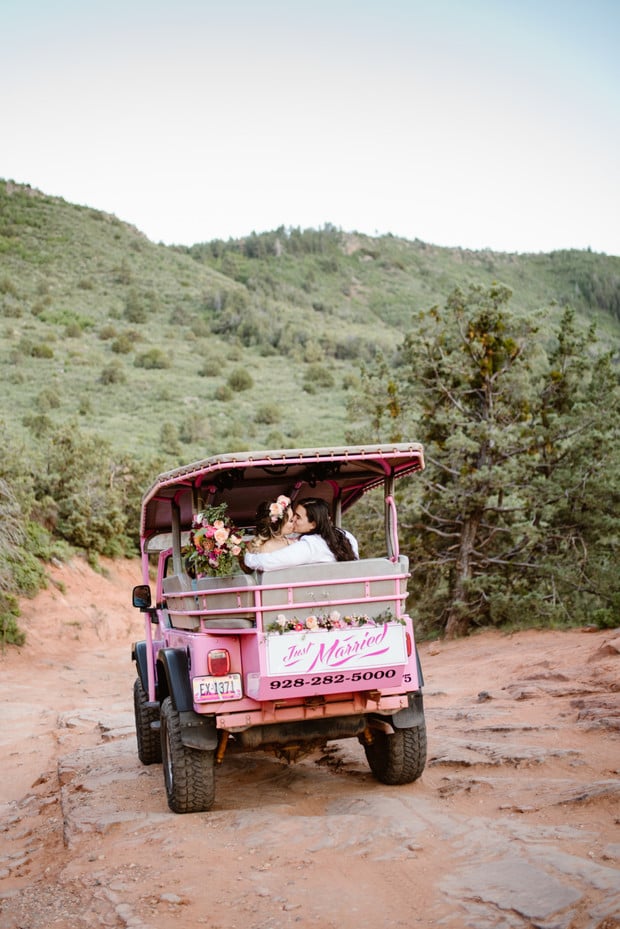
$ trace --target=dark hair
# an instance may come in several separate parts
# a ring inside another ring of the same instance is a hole
[[[256,513],[256,525],[255,530],[256,536],[262,540],[267,540],[279,535],[290,511],[290,506],[287,506],[284,510],[281,517],[273,518],[270,509],[273,501],[264,501],[259,504]]]
[[[309,498],[299,500],[296,505],[303,506],[305,510],[309,521],[315,523],[315,529],[306,534],[319,534],[325,541],[337,561],[352,561],[356,559],[352,546],[343,530],[333,525],[330,517],[328,504],[322,499]]]

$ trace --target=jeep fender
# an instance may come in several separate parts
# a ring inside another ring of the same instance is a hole
[[[147,643],[144,641],[140,641],[133,644],[132,649],[132,659],[136,664],[138,675],[145,693],[148,693],[148,679],[147,656]]]
[[[193,711],[193,696],[190,684],[188,658],[185,649],[165,648],[158,653],[158,662],[163,668],[166,678],[168,691],[174,708],[178,712],[181,731],[181,739],[184,746],[201,750],[213,750],[217,747],[218,737],[214,716],[206,716]]]

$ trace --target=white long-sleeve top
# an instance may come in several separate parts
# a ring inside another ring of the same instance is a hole
[[[244,560],[247,567],[253,570],[273,570],[278,568],[289,567],[305,564],[335,562],[337,559],[321,535],[315,534],[302,535],[298,541],[293,544],[272,552],[262,553],[245,553]],[[359,557],[357,541],[353,535],[342,529],[349,540],[356,558]]]

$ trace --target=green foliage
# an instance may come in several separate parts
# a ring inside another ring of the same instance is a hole
[[[22,646],[26,640],[25,632],[18,626],[18,618],[20,614],[18,601],[15,596],[0,590],[0,645],[3,651],[6,645]]]
[[[171,361],[167,354],[161,349],[154,347],[137,356],[134,363],[136,367],[148,369],[166,369],[171,367]]]
[[[244,368],[237,368],[231,372],[227,380],[227,384],[234,393],[251,389],[254,385],[253,379],[250,373]]]
[[[100,379],[100,383],[104,385],[123,384],[127,382],[127,375],[124,367],[118,362],[112,362],[104,367],[101,372]]]
[[[273,403],[264,403],[258,409],[256,415],[256,422],[259,423],[272,425],[279,422],[281,418],[281,411],[277,404]]]
[[[60,394],[55,388],[47,387],[39,392],[37,399],[37,407],[42,412],[47,412],[53,409],[58,409],[61,404]]]
[[[6,320],[0,350],[0,377],[9,429],[21,447],[19,457],[3,452],[10,486],[29,486],[19,501],[24,526],[34,509],[30,495],[36,486],[35,520],[59,537],[87,544],[90,559],[112,547],[104,514],[110,507],[109,523],[134,545],[139,498],[159,468],[221,450],[344,442],[344,435],[366,442],[378,435],[418,440],[424,433],[423,406],[404,333],[417,333],[428,306],[443,306],[457,286],[467,297],[472,282],[486,291],[498,280],[513,291],[512,308],[516,321],[537,317],[538,330],[528,365],[513,364],[512,387],[521,415],[507,430],[508,437],[522,427],[537,434],[524,455],[537,479],[537,503],[508,479],[503,501],[517,500],[521,517],[506,518],[510,534],[518,522],[548,581],[538,614],[547,622],[567,613],[553,604],[569,604],[571,617],[614,612],[612,574],[615,551],[616,474],[609,431],[598,419],[575,455],[592,462],[588,441],[600,447],[602,464],[584,476],[562,426],[596,404],[597,384],[612,376],[613,368],[602,360],[591,374],[601,347],[586,338],[580,345],[586,367],[577,367],[578,346],[562,348],[558,337],[564,304],[573,306],[575,331],[595,320],[603,342],[617,346],[619,258],[575,251],[538,255],[509,255],[441,248],[388,236],[372,238],[328,227],[317,230],[286,229],[184,248],[158,246],[113,216],[70,204],[26,186],[0,181],[0,315]],[[405,496],[405,547],[415,564],[428,563],[430,534],[417,478]],[[415,580],[431,621],[448,614],[453,578],[447,564],[417,570]],[[49,464],[49,445],[62,430],[75,430],[75,446],[65,450],[79,457],[86,439],[101,448],[100,471],[93,462],[79,475],[71,459],[66,469],[72,481],[60,481],[61,455]],[[468,605],[488,597],[484,608],[469,614],[474,622],[509,622],[511,614],[499,591],[479,587],[478,565],[464,584]],[[471,466],[464,452],[475,447],[486,424],[459,431],[437,417],[437,429],[445,428],[444,450]],[[487,324],[497,341],[485,363],[492,377],[501,378],[502,331],[493,329],[492,313]],[[502,576],[513,603],[525,596],[516,571]],[[228,385],[229,368],[251,374],[253,389]],[[480,352],[487,322],[483,320],[467,351]],[[90,431],[79,434],[70,419],[79,410]],[[465,478],[483,492],[484,484],[474,471]],[[360,528],[361,539],[373,540],[369,522]],[[588,556],[582,564],[574,554],[587,543]],[[201,377],[214,377],[207,397]],[[503,524],[494,537],[508,539]],[[436,466],[429,455],[428,478]]]
[[[218,385],[214,393],[215,400],[225,403],[229,402],[233,398],[234,394],[232,390],[228,384]]]
[[[136,486],[136,476],[145,472],[134,462],[115,458],[110,446],[96,437],[81,433],[75,425],[60,427],[50,436],[45,457],[45,470],[40,476],[37,488],[37,500],[52,532],[72,545],[89,553],[113,556],[131,553],[139,521],[131,521],[137,514],[139,499]]]
[[[308,366],[304,375],[304,386],[306,390],[310,390],[320,388],[324,389],[333,387],[335,383],[334,376],[329,368],[319,363],[315,363]]]
[[[135,341],[134,334],[128,331],[119,334],[112,343],[111,348],[114,353],[119,354],[128,354],[133,351]]]
[[[51,345],[44,343],[31,344],[28,352],[33,358],[50,359],[54,357],[54,351]]]
[[[605,610],[620,597],[615,566],[620,535],[620,478],[619,461],[620,392],[610,353],[602,351],[591,330],[585,334],[576,326],[574,311],[566,310],[553,337],[542,344],[535,321],[516,317],[507,309],[511,294],[507,288],[499,285],[453,292],[443,309],[436,307],[418,316],[416,328],[404,338],[397,378],[383,361],[365,375],[362,388],[348,408],[358,419],[365,414],[379,438],[399,439],[413,433],[425,445],[428,468],[404,507],[419,618],[426,629],[444,629],[448,635],[463,634],[473,625],[552,624],[586,622],[591,611]]]

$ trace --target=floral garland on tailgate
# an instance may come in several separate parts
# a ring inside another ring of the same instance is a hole
[[[372,618],[366,615],[341,615],[336,609],[325,615],[312,615],[300,621],[296,616],[290,619],[283,614],[278,614],[276,620],[268,625],[265,632],[281,634],[288,632],[309,632],[339,630],[350,628],[358,628],[364,626],[381,626],[387,623],[397,622],[404,626],[404,620],[396,618],[389,608],[382,613]]]
[[[217,506],[206,507],[203,511],[193,516],[188,545],[182,549],[187,571],[191,577],[198,578],[206,576],[217,577],[233,574],[240,570],[239,559],[245,549],[245,543],[232,522],[226,515],[227,504],[223,503]]]

